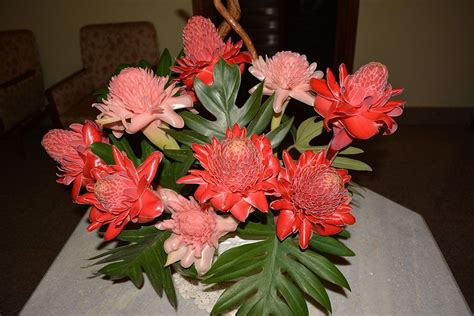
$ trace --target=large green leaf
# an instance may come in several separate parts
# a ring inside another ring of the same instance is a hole
[[[103,253],[91,259],[103,258],[94,264],[106,264],[98,272],[98,274],[106,275],[112,280],[117,280],[129,278],[137,288],[141,288],[144,283],[143,271],[146,274],[152,286],[159,296],[162,296],[163,290],[172,306],[177,308],[177,300],[175,290],[172,279],[170,266],[164,267],[167,256],[163,248],[164,241],[169,237],[170,233],[160,231],[153,226],[148,226],[140,229],[123,231],[117,238],[129,244],[118,247]]]
[[[331,305],[325,288],[321,279],[349,289],[347,281],[339,270],[328,259],[309,248],[302,252],[295,239],[288,238],[283,241],[279,241],[275,233],[274,220],[270,214],[266,224],[247,222],[244,227],[238,229],[238,235],[243,238],[264,240],[230,249],[221,254],[208,272],[203,282],[207,284],[225,282],[236,282],[224,291],[214,306],[212,312],[213,316],[238,305],[237,315],[308,315],[308,310],[304,295],[305,293],[331,312]],[[339,252],[345,255],[352,255],[351,251],[340,243],[326,242],[327,246],[325,250],[333,254]],[[323,244],[319,239],[318,247]]]
[[[251,134],[256,130],[262,132],[269,123],[271,118],[271,111],[268,118],[268,112],[261,108],[268,109],[268,105],[273,102],[273,97],[262,105],[263,83],[259,84],[256,89],[249,97],[242,107],[236,106],[236,101],[239,90],[241,79],[239,68],[235,65],[230,65],[221,59],[216,64],[213,71],[213,83],[210,85],[206,85],[197,78],[194,78],[194,89],[197,97],[203,107],[214,117],[211,119],[207,119],[200,115],[190,112],[184,111],[180,113],[188,130],[174,131],[170,131],[170,135],[174,137],[178,142],[191,146],[193,142],[210,142],[211,137],[224,138],[227,128],[232,128],[236,123],[241,127],[252,126]]]

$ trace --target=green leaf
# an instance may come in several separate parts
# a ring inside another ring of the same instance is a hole
[[[145,138],[141,141],[140,145],[141,151],[141,156],[139,160],[140,162],[140,164],[144,162],[149,155],[158,150],[154,147],[155,146],[151,144],[147,138]]]
[[[301,153],[307,150],[319,151],[321,146],[311,146],[310,143],[313,139],[321,134],[324,126],[322,121],[314,122],[318,117],[314,116],[307,119],[300,124],[296,132],[295,148]]]
[[[141,59],[138,63],[137,66],[144,69],[152,69],[153,67],[150,62],[146,61],[148,60]]]
[[[273,114],[273,105],[275,94],[273,93],[261,106],[258,112],[254,118],[250,123],[247,128],[247,132],[249,136],[253,134],[259,135],[264,132],[264,131],[271,121]]]
[[[307,294],[331,312],[331,307],[328,295],[320,278],[325,279],[338,285],[348,288],[347,282],[340,272],[328,259],[316,253],[310,247],[303,252],[299,249],[295,240],[288,238],[282,241],[278,240],[273,224],[273,218],[270,214],[267,224],[248,222],[237,230],[238,235],[247,238],[252,237],[263,240],[230,249],[221,254],[205,276],[204,283],[208,284],[224,282],[235,282],[224,291],[214,306],[211,314],[215,315],[223,312],[234,306],[238,306],[237,315],[308,315],[308,310],[303,293]],[[335,248],[344,249],[338,245],[330,244]]]
[[[328,236],[321,236],[313,233],[313,237],[310,239],[309,244],[314,250],[338,256],[355,256],[354,252],[338,240]]]
[[[95,142],[89,146],[90,150],[96,155],[103,160],[106,164],[111,165],[115,164],[112,151],[112,146],[108,144],[100,142]]]
[[[363,150],[359,148],[350,146],[350,147],[347,148],[339,153],[339,154],[346,155],[351,155],[364,153],[364,150]]]
[[[194,88],[197,98],[205,109],[210,113],[213,118],[209,119],[191,112],[183,111],[180,114],[189,130],[175,131],[178,135],[171,134],[175,139],[185,145],[190,146],[194,143],[209,143],[212,137],[216,137],[220,139],[224,137],[227,129],[233,127],[236,123],[242,128],[249,124],[254,128],[264,129],[271,118],[271,112],[269,119],[266,111],[262,111],[262,105],[263,83],[259,85],[255,91],[251,94],[242,107],[235,105],[241,81],[240,69],[235,65],[230,65],[221,59],[216,64],[213,71],[213,83],[210,85],[205,84],[196,77],[194,79]],[[250,136],[253,131],[246,130]],[[272,102],[271,100],[264,105],[267,105]]]
[[[197,114],[188,111],[184,111],[180,113],[180,114],[184,121],[186,126],[195,132],[210,138],[210,137],[215,136],[219,138],[225,136],[225,129],[222,130],[217,127],[208,120]]]
[[[172,279],[170,266],[164,267],[167,256],[163,248],[164,241],[170,236],[170,232],[161,232],[152,226],[148,226],[135,230],[127,230],[122,232],[117,239],[128,241],[129,244],[108,251],[91,259],[104,258],[94,264],[107,264],[98,271],[99,274],[107,275],[111,280],[117,280],[129,278],[137,288],[142,288],[144,281],[143,272],[147,275],[148,279],[159,296],[162,296],[164,290],[168,299],[172,306],[176,308],[177,304],[177,299]]]
[[[125,137],[123,136],[119,139],[114,136],[113,134],[109,134],[109,138],[111,139],[113,145],[119,149],[120,151],[124,151],[126,154],[127,158],[131,160],[135,167],[138,167],[140,164],[140,160],[135,154],[129,143]]]
[[[206,110],[208,110],[217,120],[209,122],[218,130],[225,131],[227,127],[231,127],[238,121],[232,120],[231,116],[235,117],[236,115],[230,112],[238,110],[235,103],[240,85],[240,69],[235,65],[229,65],[221,58],[214,67],[213,76],[213,81],[212,85],[207,85],[201,81],[196,76],[194,79],[194,89],[197,97]]]
[[[237,111],[231,112],[231,114],[237,114],[237,117],[233,119],[235,119],[238,125],[242,127],[247,125],[258,113],[260,109],[261,105],[263,90],[264,84],[263,82],[258,85],[256,89],[249,97],[243,106]]]
[[[171,189],[179,193],[183,193],[181,191],[184,187],[184,185],[176,183],[177,179],[181,178],[182,176],[186,175],[189,169],[195,161],[192,151],[188,150],[184,151],[183,149],[182,154],[184,155],[180,157],[181,161],[177,161],[171,162],[169,159],[163,158],[163,162],[162,167],[159,171],[159,183],[162,187],[166,188]]]
[[[157,66],[156,73],[159,76],[166,76],[170,75],[171,71],[170,68],[172,64],[172,58],[168,49],[166,48],[165,48],[162,53],[160,57],[159,62]]]
[[[290,130],[292,126],[294,119],[295,118],[292,118],[284,122],[275,129],[266,134],[267,138],[270,140],[272,148],[275,148],[279,146],[286,136]]]
[[[199,279],[199,276],[196,270],[194,265],[188,268],[183,268],[180,263],[173,263],[172,265],[175,270],[181,274],[187,277],[194,279]]]
[[[309,269],[314,273],[320,277],[332,283],[348,289],[350,290],[349,284],[343,275],[332,262],[323,256],[312,252],[304,251],[306,252],[301,252],[299,248],[296,244],[294,244],[290,253],[296,257],[298,261],[305,265]]]
[[[119,74],[122,70],[122,69],[130,67],[133,67],[133,65],[125,63],[123,63],[116,67],[116,68],[113,75],[114,75],[114,76]]]
[[[166,156],[174,160],[174,161],[183,162],[187,161],[187,160],[191,154],[192,157],[193,153],[190,149],[176,149],[178,150],[172,149],[164,149],[163,152]]]
[[[332,163],[332,167],[338,168],[355,170],[362,171],[372,171],[372,168],[367,164],[361,161],[349,158],[343,157],[336,157]]]
[[[181,143],[191,148],[193,144],[205,144],[210,142],[209,138],[194,131],[190,130],[184,130],[178,131],[171,129],[164,129],[165,132]]]
[[[337,235],[342,237],[345,238],[350,238],[351,235],[350,232],[346,231],[348,230],[344,230],[342,231]]]
[[[103,102],[103,100],[107,99],[108,91],[109,93],[108,87],[103,87],[98,89],[93,92],[93,95],[96,96],[96,102],[101,103]]]

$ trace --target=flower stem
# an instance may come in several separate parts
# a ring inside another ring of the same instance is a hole
[[[153,124],[149,124],[146,128],[142,130],[143,134],[155,145],[159,148],[162,149],[180,149],[179,145],[178,144],[175,139],[170,136],[164,131],[160,128]]]
[[[281,111],[282,112],[276,113],[274,111],[271,123],[271,130],[273,130],[277,128],[280,124],[289,101],[289,98],[283,103]]]

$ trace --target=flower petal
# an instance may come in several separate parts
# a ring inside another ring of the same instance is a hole
[[[299,227],[299,245],[301,249],[306,249],[312,234],[311,223],[307,220],[305,218]]]
[[[254,207],[263,212],[268,212],[268,203],[265,194],[261,191],[257,191],[255,192],[249,193],[245,199],[248,202]]]
[[[275,113],[279,113],[282,112],[283,108],[283,105],[286,101],[289,96],[289,91],[287,90],[282,89],[278,89],[276,90],[275,91],[275,97],[273,105],[273,108]]]
[[[252,209],[252,206],[247,202],[243,199],[242,199],[231,208],[230,211],[234,217],[238,220],[242,222],[245,221],[249,214]]]
[[[289,210],[285,210],[280,212],[281,213],[277,216],[276,227],[276,233],[279,240],[283,240],[291,234],[293,230],[293,226],[295,222],[295,215],[293,211]]]
[[[352,117],[348,117],[340,120],[343,125],[348,133],[353,137],[359,139],[368,139],[376,135],[379,131],[377,124],[373,121],[365,118],[361,116],[354,116]]]
[[[314,106],[315,96],[310,93],[305,91],[293,90],[294,91],[290,91],[289,96],[301,102],[310,106]]]

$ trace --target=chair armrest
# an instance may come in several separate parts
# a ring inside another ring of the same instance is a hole
[[[1,83],[0,84],[0,89],[7,89],[12,86],[14,86],[23,81],[31,77],[36,76],[34,75],[38,72],[36,70],[30,69],[24,73],[15,77],[16,78],[9,79],[8,81]]]
[[[46,90],[46,94],[50,110],[54,116],[58,118],[75,104],[76,104],[85,96],[92,93],[95,87],[90,79],[90,73],[85,68],[72,74]]]
[[[7,131],[36,114],[44,109],[44,90],[42,73],[38,71],[32,71],[31,75],[26,73],[8,81],[0,85],[0,133]]]

